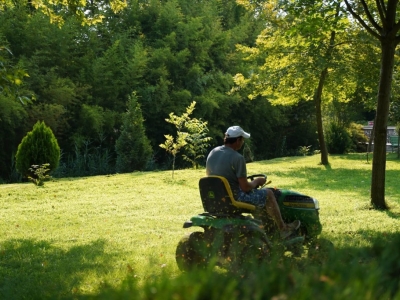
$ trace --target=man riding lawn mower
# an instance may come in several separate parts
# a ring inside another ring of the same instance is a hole
[[[242,146],[245,138],[249,138],[250,134],[246,133],[238,125],[228,128],[225,136],[224,145],[217,147],[211,151],[207,159],[207,177],[201,178],[199,184],[201,198],[203,206],[205,212],[191,218],[191,220],[184,223],[184,228],[195,226],[203,227],[204,231],[193,232],[181,239],[176,250],[176,259],[178,266],[181,270],[188,270],[194,267],[206,267],[211,264],[218,264],[229,269],[235,269],[247,264],[251,260],[256,262],[268,258],[272,245],[269,240],[278,230],[280,242],[288,248],[302,243],[306,239],[317,236],[321,231],[321,225],[319,221],[319,208],[318,201],[308,196],[292,191],[280,189],[260,188],[266,184],[266,176],[262,174],[247,177],[246,167],[243,156],[237,152]]]

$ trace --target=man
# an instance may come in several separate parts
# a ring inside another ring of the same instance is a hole
[[[257,207],[264,208],[269,216],[271,216],[276,223],[280,231],[281,238],[284,239],[293,234],[300,226],[300,221],[297,220],[287,225],[283,220],[273,192],[269,189],[258,189],[256,188],[265,184],[266,179],[262,177],[255,178],[252,182],[247,180],[247,172],[245,160],[241,154],[237,152],[243,146],[245,138],[250,138],[250,134],[246,132],[239,126],[232,126],[226,131],[223,146],[219,146],[213,149],[208,155],[206,163],[206,175],[216,175],[224,177],[228,180],[234,196],[236,200],[252,204]]]

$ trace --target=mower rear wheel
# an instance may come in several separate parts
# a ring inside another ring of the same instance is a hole
[[[203,249],[206,245],[203,232],[192,232],[181,239],[178,244],[176,250],[176,261],[178,266],[181,271],[187,271],[191,270],[195,268],[206,268],[208,263],[208,258]]]

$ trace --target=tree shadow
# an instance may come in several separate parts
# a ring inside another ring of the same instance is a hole
[[[341,159],[348,160],[352,160],[357,161],[364,162],[367,164],[371,164],[372,162],[373,157],[373,153],[371,152],[367,154],[366,152],[362,152],[358,153],[351,153],[344,155],[334,155],[340,157]],[[393,153],[389,152],[386,155],[386,160],[389,161],[396,162],[400,162],[400,161],[397,157],[397,153]],[[368,157],[368,162],[367,159],[367,155]]]
[[[272,179],[275,185],[274,178],[273,180],[274,175],[281,177],[286,178],[295,182],[295,190],[301,192],[302,189],[309,189],[317,191],[338,191],[342,192],[347,189],[358,197],[358,195],[362,198],[369,198],[369,194],[366,196],[366,188],[369,191],[371,179],[371,171],[364,169],[358,169],[336,168],[326,167],[323,169],[317,166],[309,166],[293,171],[294,170],[275,171],[267,178]],[[386,170],[386,183],[385,187],[386,191],[386,195],[397,195],[399,191],[397,182],[398,174],[398,170]],[[277,185],[279,189],[284,187]]]
[[[82,282],[88,274],[97,274],[100,276],[108,271],[111,267],[113,254],[108,254],[104,252],[106,242],[102,240],[98,240],[86,245],[78,245],[66,250],[56,246],[47,241],[40,241],[28,239],[14,239],[3,242],[0,246],[0,299],[49,299],[72,298],[75,293],[79,293],[79,289]]]

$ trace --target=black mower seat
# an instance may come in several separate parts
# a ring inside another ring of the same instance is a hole
[[[225,177],[219,176],[208,176],[200,179],[199,184],[200,194],[204,210],[209,213],[217,214],[232,215],[236,215],[244,213],[250,213],[256,210],[255,206],[247,203],[241,202],[235,200],[231,189],[229,183]]]

